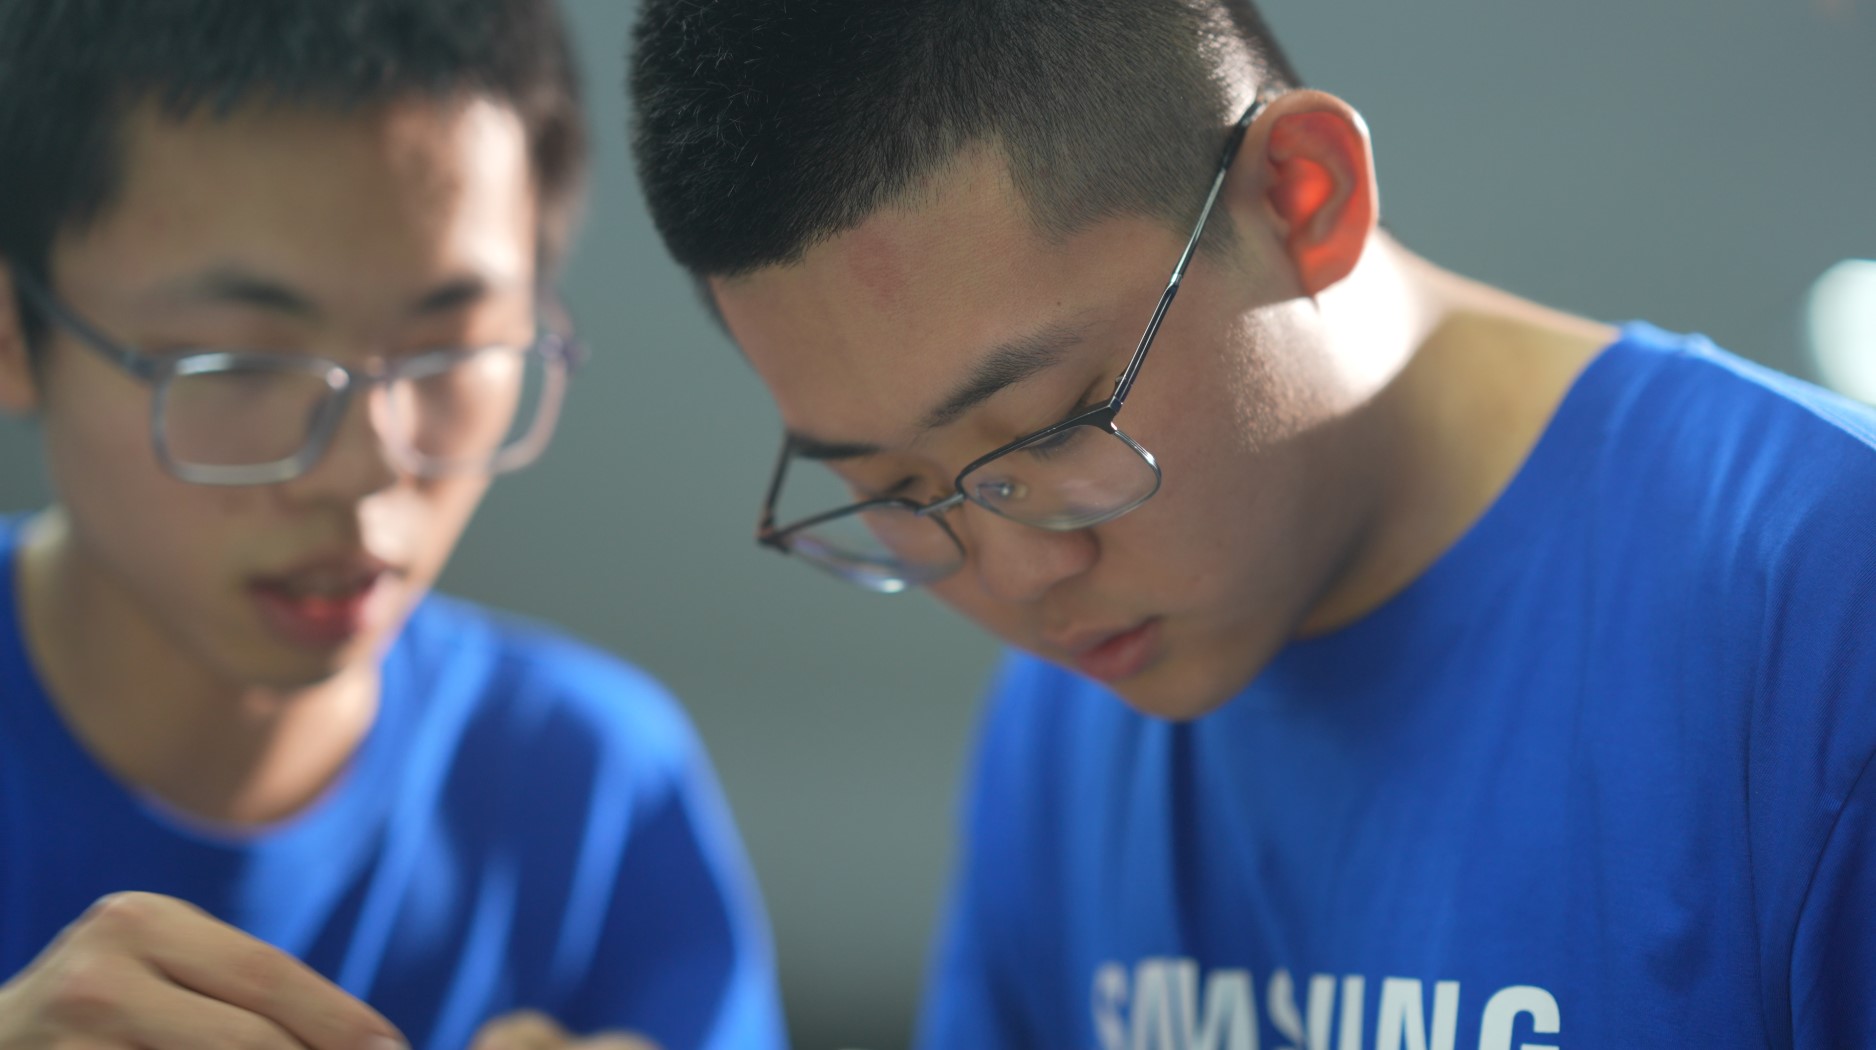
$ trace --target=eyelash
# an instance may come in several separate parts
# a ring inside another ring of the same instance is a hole
[[[1057,417],[1057,422],[1079,415],[1103,404],[1106,399],[1097,395],[1102,384],[1098,383],[1086,390],[1072,410]],[[873,498],[883,499],[902,498],[905,492],[921,480],[918,476],[908,475],[890,487],[879,491]],[[1064,431],[1045,442],[1027,447],[1025,451],[1045,457],[1070,439],[1071,432]]]
[[[1047,439],[1024,447],[1023,451],[1044,460],[1048,459],[1051,455],[1063,448],[1073,437],[1073,430],[1065,430]]]

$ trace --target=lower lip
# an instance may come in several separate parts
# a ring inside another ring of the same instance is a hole
[[[1075,657],[1074,665],[1080,673],[1103,683],[1113,683],[1132,677],[1145,669],[1159,651],[1160,621],[1154,617],[1139,626],[1112,637]]]
[[[388,589],[382,576],[358,590],[339,595],[300,595],[269,585],[256,585],[250,588],[263,619],[276,635],[295,646],[312,649],[329,649],[344,645],[363,633],[369,623],[375,600]]]

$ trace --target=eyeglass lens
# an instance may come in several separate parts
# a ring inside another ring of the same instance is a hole
[[[413,367],[385,385],[387,440],[420,465],[441,471],[488,467],[510,450],[524,447],[537,435],[560,389],[547,356],[529,348],[492,347],[465,354],[438,354],[413,362]],[[281,359],[236,360],[219,366],[171,375],[159,391],[162,435],[169,459],[183,466],[222,467],[258,466],[288,460],[303,453],[329,423],[326,417],[339,408],[343,376],[310,360],[305,368]]]
[[[1128,440],[1097,426],[1085,425],[1041,437],[978,466],[960,480],[966,496],[992,512],[1023,524],[1060,531],[1084,528],[1111,519],[1141,504],[1157,490],[1160,475],[1143,453]],[[905,504],[884,503],[808,525],[788,534],[792,551],[850,581],[875,590],[894,591],[940,578],[962,565],[964,551],[936,516],[917,513]],[[803,490],[825,486],[804,483]]]

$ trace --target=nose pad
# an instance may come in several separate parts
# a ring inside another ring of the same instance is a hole
[[[1054,586],[1091,568],[1098,556],[1098,542],[1090,530],[1054,531],[1014,522],[970,503],[953,515],[967,531],[964,542],[983,589],[1000,600],[1022,603],[1038,600]]]
[[[416,457],[418,440],[416,426],[418,414],[417,395],[414,385],[406,380],[373,384],[367,394],[368,417],[380,450],[392,464],[411,467]]]
[[[393,395],[379,383],[351,390],[319,458],[297,482],[303,487],[354,497],[388,488],[403,474],[402,457],[396,447],[397,415],[389,401]]]

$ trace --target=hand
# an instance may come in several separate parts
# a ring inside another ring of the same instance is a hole
[[[285,953],[219,921],[181,900],[145,893],[122,893],[102,898],[66,929],[25,969],[0,988],[0,1050],[65,1045],[146,1050],[198,1050],[227,1047],[291,1050],[390,1050],[407,1046],[400,1033],[387,1020]]]
[[[492,1019],[481,1028],[472,1042],[470,1050],[659,1050],[656,1046],[642,1037],[620,1032],[602,1033],[583,1038],[574,1037],[549,1017],[537,1011],[521,1010]]]

